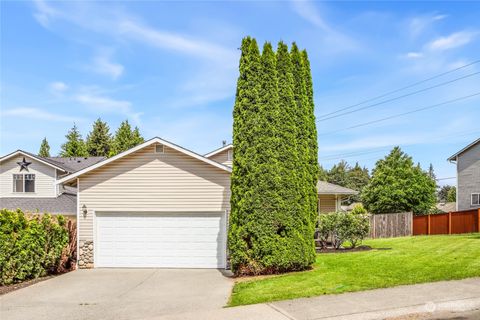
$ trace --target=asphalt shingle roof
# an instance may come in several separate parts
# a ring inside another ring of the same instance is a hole
[[[353,194],[358,194],[358,191],[357,191],[337,185],[323,181],[318,181],[317,184],[317,190],[318,194],[348,194],[346,195]]]
[[[76,207],[77,199],[76,195],[68,193],[64,193],[55,198],[23,198],[19,197],[11,198],[0,198],[1,208],[15,210],[19,208],[23,211],[33,213],[37,212],[42,213],[60,214],[69,215],[76,215]]]
[[[40,157],[46,160],[53,164],[63,168],[67,171],[72,173],[83,169],[99,162],[105,159],[105,157],[52,157],[44,158]]]

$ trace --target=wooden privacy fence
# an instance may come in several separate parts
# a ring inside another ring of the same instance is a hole
[[[467,233],[480,232],[480,209],[475,209],[465,211],[451,212],[443,214],[438,214],[419,216],[415,216],[413,219],[413,235],[430,235],[453,234]]]
[[[413,216],[412,212],[406,212],[404,213],[376,214],[372,214],[370,217],[370,238],[386,238],[393,237],[412,236],[412,226]]]

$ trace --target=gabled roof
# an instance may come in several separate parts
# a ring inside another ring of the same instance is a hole
[[[476,145],[480,143],[480,138],[479,138],[456,153],[447,159],[449,161],[456,161],[457,156],[458,156],[469,149]]]
[[[143,143],[121,153],[113,157],[106,159],[69,175],[57,181],[57,184],[68,182],[73,180],[77,177],[86,173],[90,171],[101,167],[107,164],[117,160],[144,148],[155,143],[158,143],[190,156],[206,163],[230,173],[233,169],[229,167],[207,158],[194,152],[179,146],[175,144],[157,137],[155,137]]]
[[[358,191],[357,191],[347,188],[334,184],[319,180],[317,183],[317,190],[318,194],[335,194],[337,195],[341,194],[346,195],[353,195],[358,194]]]
[[[226,145],[209,153],[205,154],[204,157],[208,158],[219,153],[233,148],[233,144],[229,144],[227,145]]]
[[[68,173],[72,173],[80,170],[93,164],[105,159],[105,157],[43,157],[36,155],[32,153],[21,150],[17,150],[1,158],[0,157],[0,162],[1,162],[15,156],[19,155],[19,154],[27,157],[32,158],[42,163]]]
[[[4,156],[4,157],[0,158],[0,162],[4,161],[20,154],[24,156],[32,158],[42,163],[55,168],[59,170],[67,172],[71,172],[59,163],[57,163],[47,158],[42,157],[22,150],[18,150],[11,153]]]

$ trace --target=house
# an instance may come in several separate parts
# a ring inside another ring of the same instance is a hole
[[[76,216],[76,190],[56,183],[58,178],[75,172],[88,166],[104,159],[103,157],[72,158],[50,157],[42,157],[22,150],[18,150],[0,158],[0,207],[15,210],[19,208],[26,212],[34,213],[37,212],[46,212],[54,214],[62,214],[68,216]]]
[[[457,169],[457,211],[467,210],[480,208],[480,138],[478,139],[448,158],[448,161],[456,163]]]
[[[59,206],[59,199],[68,193],[74,202],[68,212],[74,212],[77,220],[78,260],[79,268],[108,267],[160,267],[183,268],[225,268],[227,257],[227,225],[230,208],[230,175],[232,170],[233,146],[224,144],[221,148],[204,155],[199,154],[160,138],[154,138],[109,159],[98,159],[82,158],[74,159],[42,158],[20,150],[1,159],[2,175],[2,208],[6,198],[14,198],[18,201],[29,199],[35,202],[35,207],[40,207],[40,201],[47,199]],[[342,197],[357,193],[352,190],[320,181],[317,186],[319,194],[319,213],[339,210]],[[33,173],[35,184],[33,193],[29,182]],[[18,180],[16,175],[22,175],[18,188],[21,192],[15,192]]]
[[[456,202],[440,202],[435,205],[435,207],[439,212],[446,213],[452,212],[456,211]]]

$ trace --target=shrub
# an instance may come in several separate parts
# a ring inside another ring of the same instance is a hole
[[[318,229],[318,238],[320,241],[321,248],[326,248],[329,242],[330,242],[335,249],[339,249],[345,242],[350,242],[351,248],[355,248],[359,242],[360,242],[368,235],[370,226],[368,214],[364,213],[361,209],[357,209],[358,213],[336,212],[320,215]]]
[[[54,217],[48,214],[42,215],[36,215],[29,218],[20,210],[14,211],[3,209],[0,212],[0,284],[3,285],[34,278],[48,274],[55,271],[59,262],[63,250],[68,243],[68,233],[65,227],[65,218],[61,215]]]

